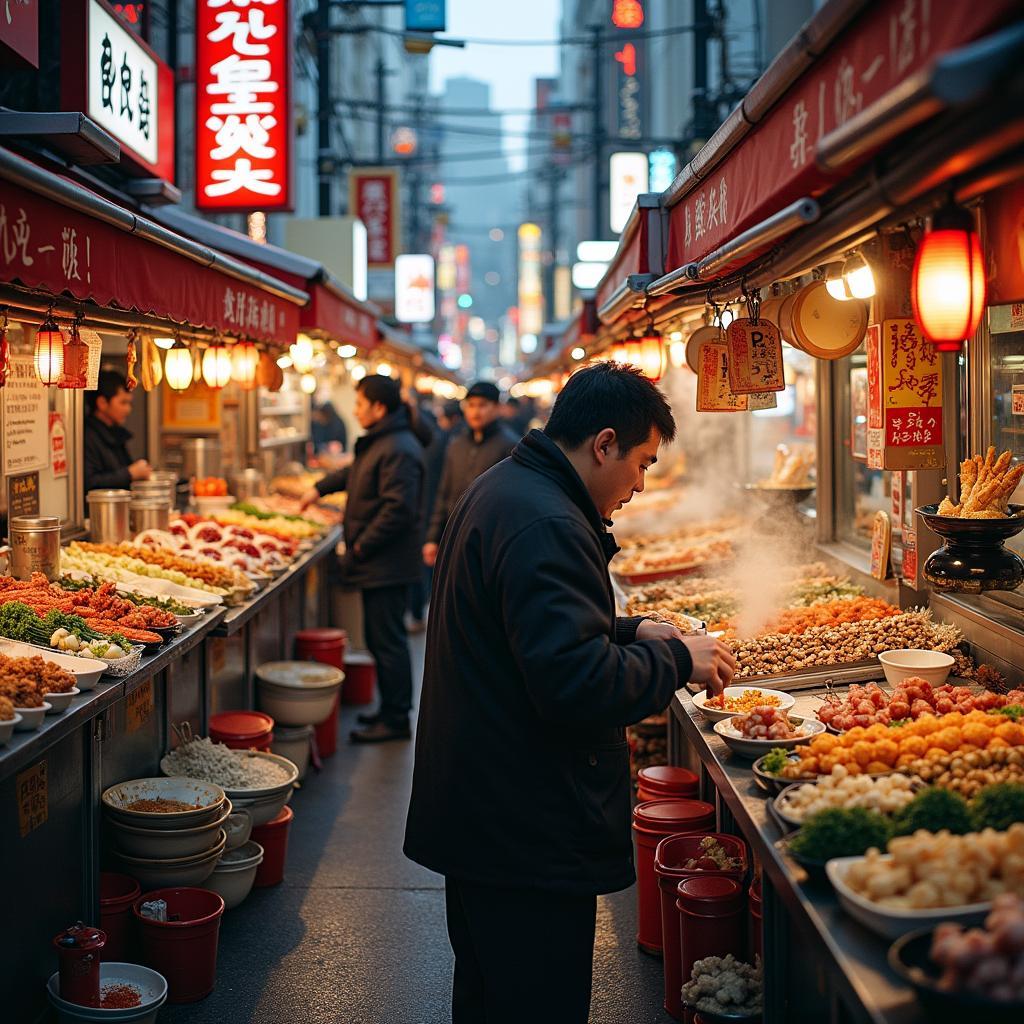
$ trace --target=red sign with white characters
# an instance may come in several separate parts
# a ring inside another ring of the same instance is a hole
[[[289,0],[196,0],[196,171],[195,204],[198,209],[222,211],[289,211],[292,207],[290,32]]]
[[[731,238],[802,197],[816,197],[850,174],[853,165],[844,166],[839,175],[825,173],[815,162],[817,142],[842,125],[946,51],[969,42],[1001,24],[1019,8],[1019,0],[988,0],[982,3],[966,3],[961,0],[888,0],[867,5],[863,14],[843,30],[829,48],[787,92],[762,121],[717,167],[701,172],[701,179],[671,208],[668,271],[699,260]],[[714,276],[721,276],[735,267],[723,266]]]
[[[39,61],[38,51],[39,35],[38,25],[39,15],[39,0],[4,0],[0,13],[0,63],[27,64],[38,69]]]
[[[367,265],[369,269],[392,269],[398,252],[400,244],[399,176],[396,168],[366,167],[352,170],[349,176],[350,198],[349,211],[364,223],[367,235]]]

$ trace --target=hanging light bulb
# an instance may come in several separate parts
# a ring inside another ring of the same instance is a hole
[[[256,372],[259,360],[259,351],[252,341],[244,340],[234,344],[232,352],[232,379],[244,390],[253,390],[256,385]]]
[[[217,339],[204,352],[202,360],[202,376],[208,387],[218,390],[224,387],[230,382],[232,375],[232,360],[231,353],[221,340]]]
[[[360,363],[351,368],[350,374],[353,380],[357,381],[361,380],[366,376],[367,372],[366,366]]]
[[[287,354],[283,354],[276,359],[278,367],[282,369],[287,369],[293,366],[293,362],[292,357]]]
[[[192,384],[194,371],[192,355],[189,349],[180,339],[176,339],[172,347],[167,353],[164,362],[164,372],[167,383],[170,388],[177,391],[184,391]]]
[[[842,272],[845,284],[852,298],[863,300],[869,299],[875,295],[875,285],[873,273],[870,266],[861,253],[854,253],[844,262]]]
[[[299,334],[295,342],[290,345],[289,350],[293,365],[298,373],[308,373],[312,366],[315,352],[312,339],[303,334]]]
[[[58,382],[58,387],[62,389],[85,389],[87,381],[87,373],[89,353],[88,346],[81,341],[77,322],[72,324],[70,338],[64,346],[62,372]]]
[[[159,336],[161,337],[154,337],[153,341],[156,346],[166,351],[171,349],[175,343],[175,338],[173,337]]]
[[[645,376],[654,383],[660,381],[665,371],[665,354],[662,336],[652,330],[642,337],[630,339],[626,342],[627,352],[627,357],[625,361],[637,366]]]
[[[45,386],[53,386],[57,384],[63,371],[63,360],[64,338],[63,333],[53,318],[52,311],[37,331],[34,354],[34,365],[37,378]]]
[[[580,361],[585,357],[586,353],[585,349],[579,346],[577,346],[572,349],[570,354],[572,359],[575,361]]]
[[[350,344],[341,344],[337,350],[339,356],[343,358],[353,358],[357,353],[357,346]]]
[[[964,341],[973,335],[980,321],[986,298],[986,281],[980,243],[971,214],[961,207],[951,204],[934,214],[930,230],[921,241],[916,253],[912,281],[912,302],[915,319],[924,334],[939,351],[958,352]]]
[[[312,373],[304,373],[300,379],[300,389],[306,394],[311,395],[316,391],[317,385],[317,379]]]
[[[375,372],[381,376],[390,377],[392,372],[392,366],[386,362],[382,362],[377,365]]]
[[[669,355],[671,363],[675,368],[681,368],[685,363],[685,356],[686,346],[684,341],[673,338],[670,343],[669,348]],[[672,332],[675,334],[680,332]]]
[[[843,274],[843,264],[837,262],[829,265],[826,271],[825,284],[828,294],[835,300],[844,302],[854,298],[848,290]]]

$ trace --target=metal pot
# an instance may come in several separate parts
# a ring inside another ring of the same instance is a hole
[[[187,438],[182,443],[183,464],[182,475],[189,479],[195,478],[216,477],[222,475],[222,464],[221,447],[219,439],[209,438]]]
[[[165,500],[133,499],[130,505],[130,519],[132,534],[136,534],[152,529],[166,531],[169,526],[171,511],[170,503]]]
[[[261,497],[266,495],[266,489],[265,478],[259,470],[252,468],[248,468],[233,476],[231,482],[231,492],[238,501],[246,501],[254,497]]]
[[[20,580],[29,580],[33,572],[41,572],[52,582],[60,576],[60,555],[61,521],[59,517],[47,516],[14,516],[9,521],[11,575]]]
[[[89,491],[86,496],[89,507],[90,535],[94,542],[104,544],[117,544],[130,539],[129,504],[133,497],[129,491],[120,489],[98,489]]]

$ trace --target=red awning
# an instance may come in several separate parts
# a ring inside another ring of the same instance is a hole
[[[300,312],[300,323],[302,328],[309,331],[320,331],[343,344],[352,344],[364,350],[371,350],[379,343],[380,337],[376,314],[357,299],[343,291],[335,284],[314,281],[306,285],[310,295],[310,303]]]
[[[53,294],[136,312],[177,323],[280,344],[293,342],[300,320],[300,308],[309,300],[305,292],[176,234],[66,179],[41,168],[9,152],[0,150],[0,280]]]
[[[838,173],[829,173],[816,162],[818,142],[929,65],[940,54],[971,41],[1006,22],[1020,8],[1016,0],[986,0],[972,3],[961,0],[887,0],[870,5],[837,35],[824,53],[813,53],[815,35],[840,14],[841,4],[833,3],[819,11],[697,157],[686,167],[667,194],[671,212],[665,273],[696,262],[756,224],[802,198],[820,196],[871,156],[870,152],[844,164]],[[764,115],[757,102],[801,57],[811,64]],[[704,279],[719,277],[734,269],[725,263]]]
[[[628,288],[630,276],[645,275],[652,279],[663,274],[664,248],[660,194],[652,193],[639,196],[621,236],[617,252],[597,287],[595,295],[595,309],[603,320],[610,308],[624,304],[625,308],[642,302],[642,293]],[[617,308],[611,318],[618,319]]]

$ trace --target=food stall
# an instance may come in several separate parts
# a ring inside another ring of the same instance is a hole
[[[834,2],[823,6],[662,196],[641,196],[596,298],[600,325],[585,354],[635,363],[665,390],[677,415],[679,478],[639,496],[615,521],[621,552],[612,563],[623,613],[653,615],[686,630],[708,628],[729,643],[740,665],[728,705],[708,707],[704,695],[681,690],[668,712],[668,760],[697,774],[701,798],[716,804],[718,832],[742,836],[755,856],[757,949],[763,952],[764,1020],[906,1022],[1019,1013],[1022,994],[1015,980],[992,998],[971,971],[954,963],[960,932],[906,938],[914,929],[980,925],[1000,898],[987,936],[973,935],[979,968],[1005,978],[992,946],[1022,908],[1002,891],[1024,895],[1001,860],[1021,837],[1018,810],[992,818],[992,801],[1020,800],[1018,715],[1024,664],[1020,502],[1024,455],[1016,419],[1024,414],[1021,218],[1024,209],[1020,65],[1024,36],[1016,6]],[[954,865],[974,865],[983,845],[995,859],[979,890],[961,883]],[[552,379],[580,364],[566,353],[537,368]],[[793,812],[802,801],[820,813],[881,815],[865,823]]]

